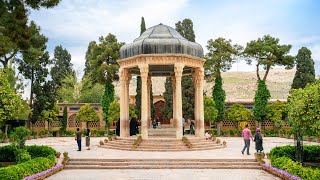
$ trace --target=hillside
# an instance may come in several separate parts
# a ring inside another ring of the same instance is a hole
[[[222,75],[224,82],[224,88],[226,92],[227,97],[227,101],[232,101],[242,99],[253,99],[255,94],[256,86],[256,74],[253,70],[249,72],[223,72]],[[295,73],[295,69],[291,70],[277,69],[272,69],[269,73],[267,80],[267,84],[271,94],[271,99],[286,99],[289,93],[290,88]],[[152,78],[152,82],[153,90],[154,95],[162,95],[165,89],[164,85],[165,81],[165,77],[155,77],[157,78]],[[213,82],[205,82],[204,91],[206,95],[211,96]],[[134,77],[130,82],[130,95],[136,95],[136,80]],[[120,87],[118,82],[115,82],[116,92],[117,96],[119,96]]]

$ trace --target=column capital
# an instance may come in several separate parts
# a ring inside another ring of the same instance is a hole
[[[138,66],[140,70],[140,74],[141,78],[147,78],[148,77],[149,69],[149,65],[147,64],[141,64]]]
[[[185,66],[184,64],[180,63],[175,63],[174,66],[175,77],[182,77],[183,69]]]
[[[120,68],[119,71],[119,77],[120,81],[127,81],[131,79],[131,75],[129,73],[129,69],[124,68]]]

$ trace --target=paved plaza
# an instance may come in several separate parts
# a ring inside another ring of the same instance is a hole
[[[73,137],[60,137],[58,138],[51,138],[35,139],[27,141],[27,145],[48,145],[60,152],[69,152],[70,158],[74,158],[117,159],[134,159],[138,158],[153,159],[161,158],[166,159],[190,158],[191,159],[195,158],[199,159],[203,158],[220,159],[254,159],[254,143],[251,143],[250,150],[251,155],[242,155],[240,151],[243,147],[243,141],[241,137],[222,137],[219,139],[227,141],[227,147],[222,149],[199,151],[169,152],[150,152],[128,151],[99,148],[98,145],[99,141],[104,139],[104,137],[91,137],[91,150],[87,150],[84,146],[81,152],[77,151],[77,147],[76,142]],[[277,179],[274,176],[269,174],[262,170],[244,169],[226,169],[228,170],[220,169],[150,169],[144,170],[138,169],[136,170],[132,169],[92,170],[84,169],[82,170],[64,170],[50,177],[49,179],[97,179],[146,179],[150,180],[157,179],[243,179],[247,180],[260,179]],[[271,148],[276,146],[291,145],[294,143],[293,139],[278,138],[264,137],[264,144],[265,152],[269,152]],[[305,145],[310,144],[318,144],[313,142],[304,142]],[[3,142],[1,145],[5,145]]]

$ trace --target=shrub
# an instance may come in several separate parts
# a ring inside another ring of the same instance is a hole
[[[15,129],[12,135],[12,136],[14,139],[14,144],[19,148],[24,148],[25,144],[26,141],[31,134],[31,132],[28,128],[21,126],[16,128]]]
[[[18,149],[16,152],[15,162],[18,164],[25,162],[30,160],[31,158],[30,154],[24,149]]]
[[[28,161],[14,166],[10,166],[2,168],[0,168],[0,179],[13,180],[19,180],[25,177],[38,173],[50,168],[55,165],[55,163],[54,159],[50,158],[39,157],[39,158],[32,159]]]
[[[280,157],[287,157],[293,159],[295,159],[295,148],[296,147],[292,146],[287,145],[289,146],[281,146],[273,148],[270,152],[271,159],[274,159]],[[307,146],[304,146],[303,151],[304,156],[302,157],[304,158],[303,161],[308,162],[319,162],[320,160],[320,146],[316,145],[311,145]]]
[[[32,146],[26,146],[26,149],[31,156],[32,159],[38,157],[47,157],[51,155],[55,156],[56,152],[53,148],[46,146],[38,146],[34,145]]]
[[[7,146],[0,147],[0,162],[14,162],[15,160],[15,155],[17,148],[15,146],[11,145],[7,145]]]
[[[106,130],[100,130],[97,132],[99,136],[104,136],[106,134]]]

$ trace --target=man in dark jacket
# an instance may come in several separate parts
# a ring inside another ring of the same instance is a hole
[[[77,132],[75,138],[76,142],[77,140],[78,147],[78,151],[81,151],[81,142],[82,134],[79,128],[77,128]]]

